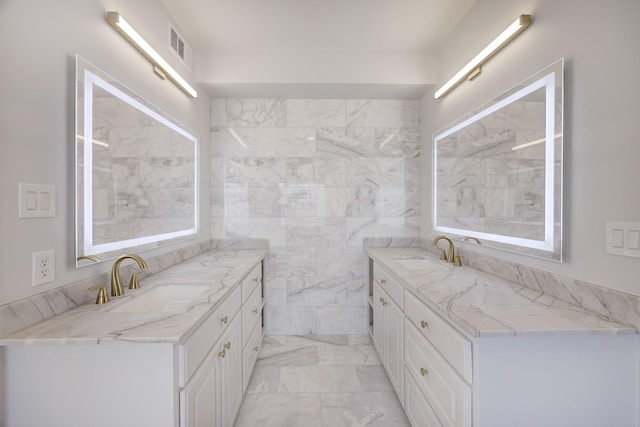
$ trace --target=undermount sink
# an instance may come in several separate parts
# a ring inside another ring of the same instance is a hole
[[[190,284],[188,285],[162,285],[145,292],[138,296],[134,296],[131,300],[118,305],[109,311],[118,312],[170,312],[179,310],[186,306],[209,287],[207,284]]]
[[[442,260],[440,264],[436,261],[429,259],[402,258],[398,258],[393,260],[402,267],[408,270],[420,270],[429,271],[444,270],[448,271],[449,267]]]

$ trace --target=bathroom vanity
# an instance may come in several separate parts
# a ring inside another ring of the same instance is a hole
[[[638,402],[637,377],[638,337],[636,328],[612,322],[578,307],[469,267],[457,267],[435,258],[425,250],[414,248],[366,249],[370,259],[370,334],[397,394],[413,426],[473,427],[606,426],[637,427]]]
[[[7,394],[7,427],[30,426],[80,426],[228,427],[232,426],[258,355],[263,335],[263,307],[262,262],[267,250],[223,250],[202,254],[143,280],[140,290],[133,291],[104,305],[85,305],[28,328],[0,341],[5,348],[5,359]]]

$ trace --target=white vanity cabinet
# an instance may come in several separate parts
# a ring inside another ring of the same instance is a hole
[[[406,319],[405,354],[406,375],[411,377],[418,390],[412,390],[411,393],[421,393],[423,396],[414,396],[413,399],[424,399],[440,421],[442,427],[472,427],[472,389],[454,366],[459,368],[471,379],[471,342],[467,340],[430,310],[407,292],[406,297],[408,311]]]
[[[163,342],[161,330],[152,329],[155,317],[148,315],[149,323],[143,322],[136,324],[149,337],[136,342],[112,340],[79,342],[74,345],[62,342],[7,345],[5,349],[6,395],[6,427],[40,426],[55,427],[109,427],[118,426],[191,427],[232,427],[243,397],[244,379],[250,377],[254,363],[245,363],[245,350],[260,345],[261,336],[262,325],[261,316],[245,318],[255,325],[248,338],[244,338],[243,283],[238,284],[220,300],[214,310],[198,321],[198,326],[179,342]],[[244,303],[254,316],[252,296],[261,291],[261,286],[253,285]],[[262,271],[262,263],[258,264],[244,279],[255,284],[253,273]],[[117,322],[119,313],[109,313],[104,317]],[[82,321],[82,314],[78,314],[78,321]]]
[[[243,300],[242,311],[242,361],[244,374],[242,381],[242,395],[246,392],[247,387],[260,350],[263,336],[263,311],[264,305],[262,279],[262,264],[258,264],[242,282],[242,296]]]
[[[372,304],[374,320],[373,327],[374,334],[373,336],[374,344],[393,386],[401,401],[404,390],[404,348],[403,344],[404,330],[403,296],[402,287],[396,282],[388,277],[385,273],[374,266],[374,278]]]
[[[490,316],[475,316],[483,321],[475,334],[465,333],[465,329],[426,304],[406,281],[424,284],[425,277],[411,271],[400,281],[390,276],[385,269],[372,261],[371,296],[370,303],[373,308],[370,331],[376,348],[397,391],[397,384],[402,384],[403,392],[397,394],[413,427],[564,427],[568,426],[595,427],[639,427],[637,375],[638,335],[612,323],[611,329],[596,329],[591,325],[598,320],[569,309],[551,325],[548,319],[531,318],[532,307],[523,302],[515,306],[504,305],[501,310],[510,310],[512,322],[528,326],[527,333],[504,333],[499,323]],[[403,379],[397,380],[397,368],[388,355],[400,353],[403,358],[401,364]],[[534,320],[542,325],[540,331],[531,331],[530,324]],[[398,317],[403,320],[404,328],[392,327]],[[458,309],[476,312],[472,304]],[[436,288],[435,295],[443,295],[442,289]],[[577,316],[582,316],[584,324],[576,322]],[[452,295],[461,291],[452,289]],[[397,303],[402,294],[402,304]]]

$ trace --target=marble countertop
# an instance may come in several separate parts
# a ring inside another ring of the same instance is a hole
[[[639,332],[634,327],[610,321],[602,316],[535,290],[515,284],[491,274],[466,266],[456,267],[435,257],[432,253],[420,248],[367,248],[366,253],[389,274],[432,309],[445,318],[463,333],[471,337],[488,336],[511,336],[529,334],[570,333],[601,334],[634,334]]]
[[[105,305],[87,304],[32,326],[0,340],[0,345],[79,344],[97,344],[131,342],[175,343],[184,339],[207,318],[209,314],[219,306],[221,302],[266,255],[267,250],[224,250],[207,252],[151,276],[140,280],[141,289],[132,291],[125,288],[125,296],[114,298]],[[153,313],[149,312],[137,313],[112,311],[119,306],[160,285],[183,285],[208,284],[208,288],[187,305],[165,313]]]

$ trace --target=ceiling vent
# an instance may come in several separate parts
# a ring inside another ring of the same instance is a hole
[[[176,55],[189,71],[191,70],[192,60],[192,50],[190,45],[186,42],[184,38],[177,30],[174,24],[169,21],[169,46],[171,51]]]

